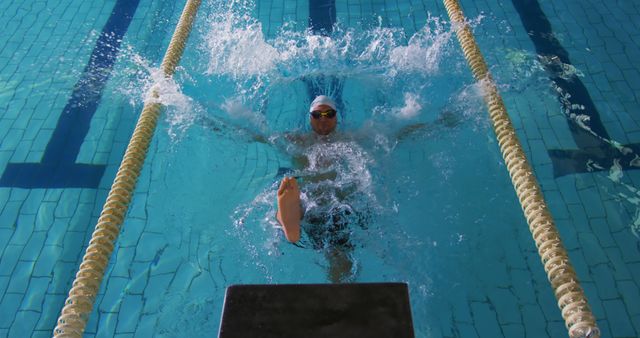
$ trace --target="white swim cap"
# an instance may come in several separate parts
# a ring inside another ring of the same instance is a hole
[[[334,110],[337,110],[335,102],[329,97],[324,95],[318,95],[313,101],[310,106],[309,112],[310,112],[314,111],[316,107],[322,105],[326,105],[330,107]]]

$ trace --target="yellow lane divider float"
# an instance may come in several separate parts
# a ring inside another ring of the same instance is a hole
[[[600,332],[578,279],[570,261],[531,167],[519,142],[501,97],[487,67],[457,0],[443,0],[459,41],[476,81],[482,83],[485,99],[500,148],[531,231],[544,267],[556,297],[570,337],[600,337]]]
[[[155,100],[149,100],[144,106],[100,216],[72,286],[54,330],[54,337],[81,337],[92,310],[94,302],[102,280],[130,202],[152,138],[162,106]],[[172,77],[183,52],[200,4],[202,0],[188,0],[184,8],[161,65],[162,70],[166,78]],[[152,88],[151,97],[158,97],[157,92]]]

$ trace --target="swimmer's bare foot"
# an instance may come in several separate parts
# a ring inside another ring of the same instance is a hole
[[[285,177],[282,180],[277,193],[277,205],[278,203],[277,219],[283,227],[287,240],[291,242],[297,242],[300,238],[300,221],[302,217],[302,212],[300,202],[300,193],[296,179],[291,177]]]

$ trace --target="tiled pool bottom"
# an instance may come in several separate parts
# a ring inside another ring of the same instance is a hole
[[[84,247],[92,231],[90,224],[94,221],[93,213],[101,208],[100,202],[96,202],[96,189],[54,189],[50,190],[40,189],[29,190],[2,188],[0,192],[0,198],[4,203],[0,233],[0,244],[4,251],[0,263],[0,290],[2,294],[0,305],[3,315],[0,320],[1,334],[7,337],[51,335],[54,324],[66,297]]]
[[[91,234],[136,120],[137,111],[112,83],[106,83],[101,102],[94,114],[86,136],[78,150],[77,162],[105,166],[105,173],[95,188],[54,188],[38,187],[31,189],[0,187],[0,320],[0,337],[50,337]],[[0,172],[5,172],[9,163],[40,163],[75,84],[87,63],[97,38],[111,14],[117,1],[84,2],[73,0],[62,0],[54,2],[0,2],[0,11],[3,33],[0,39]],[[173,28],[164,21],[176,22],[183,5],[172,1],[140,0],[121,47],[134,51],[147,60],[158,60]],[[117,64],[113,73],[121,72]]]
[[[0,317],[0,336],[50,336],[104,199],[133,123],[136,112],[123,103],[120,114],[109,113],[107,106],[98,108],[82,161],[109,165],[99,189],[38,189],[0,188],[0,313],[7,314]],[[640,271],[639,243],[629,226],[637,222],[638,212],[634,192],[610,180],[607,172],[585,173],[553,179],[550,161],[544,154],[549,147],[572,145],[556,103],[537,102],[530,98],[506,98],[515,123],[529,152],[564,239],[605,336],[634,337],[640,335]],[[198,276],[189,254],[166,246],[169,241],[156,220],[146,213],[150,185],[161,185],[162,175],[153,178],[147,168],[141,181],[108,278],[96,303],[96,311],[87,328],[87,335],[148,336],[164,331],[158,315],[165,295],[185,292],[185,281]],[[496,286],[478,290],[474,294],[452,296],[449,308],[441,314],[442,322],[430,328],[433,336],[470,337],[566,336],[565,330],[554,301],[548,285],[541,283],[532,284],[533,276],[542,274],[537,253],[520,247],[532,240],[526,228],[516,228],[513,241],[492,249],[499,264],[478,267],[475,276],[479,284]],[[586,72],[583,80],[602,111],[607,130],[622,143],[637,142],[640,138],[637,123],[629,112],[637,111],[637,100],[629,99],[627,93],[638,90],[637,77],[626,75],[637,71],[635,48],[629,47],[629,55],[607,40],[611,34],[622,35],[606,19],[589,16],[594,28],[590,30],[573,29],[572,15],[575,4],[547,4],[545,10],[566,14],[551,17],[568,28],[567,40],[577,44],[571,54],[577,57],[573,65]],[[34,75],[23,70],[7,71],[18,67],[17,60],[3,55],[0,62],[3,82],[8,71],[17,90],[0,119],[0,169],[8,162],[37,162],[49,140],[56,114],[40,117],[50,109],[61,111],[66,101],[62,95],[54,101],[32,99],[48,88]],[[347,6],[338,1],[338,20],[357,22],[372,3],[349,1]],[[261,3],[261,15],[275,33],[287,8],[274,1]],[[472,16],[488,8],[498,17],[515,17],[512,9],[481,1],[465,1],[462,6]],[[394,14],[392,24],[414,27],[395,2],[379,2],[376,7]],[[531,50],[530,41],[520,33],[501,32],[510,38],[505,43],[508,48]],[[256,166],[263,166],[264,150],[252,145],[243,156]],[[180,246],[190,253],[198,252],[209,245],[203,240],[184,239]],[[625,171],[622,182],[632,187],[640,186],[637,171]],[[497,54],[489,53],[492,64],[509,67]],[[219,268],[227,274],[234,270],[233,262],[225,260]],[[86,16],[86,10],[66,13],[71,21]],[[158,54],[163,47],[156,41],[150,42],[149,53]],[[624,22],[637,23],[638,12],[628,11]],[[145,41],[143,23],[138,23],[140,41]],[[414,7],[431,8],[432,4],[416,2]],[[533,117],[518,112],[545,111]],[[637,31],[629,33],[631,41],[639,41]],[[610,54],[602,45],[610,45],[616,51]],[[15,40],[38,36],[30,33],[24,37],[16,35]],[[136,252],[137,245],[145,245],[145,252]],[[227,284],[225,280],[215,280],[220,288]],[[49,58],[44,48],[39,58]],[[597,51],[595,59],[586,49]],[[495,33],[488,29],[481,38]],[[100,31],[101,22],[91,28]],[[65,79],[72,86],[75,78]],[[65,60],[76,59],[71,53]],[[29,93],[21,88],[34,88]],[[62,31],[61,36],[74,35]]]
[[[12,213],[18,217],[14,227],[0,227],[3,254],[0,264],[3,274],[0,278],[1,310],[16,316],[3,316],[0,323],[2,336],[49,336],[84,250],[80,243],[86,243],[99,213],[104,195],[99,197],[90,189],[47,190],[1,189],[0,194],[4,202],[3,221]],[[559,227],[602,330],[611,337],[633,337],[637,335],[638,315],[637,300],[639,296],[636,281],[640,276],[640,256],[637,250],[637,241],[624,226],[608,231],[605,223],[628,224],[625,219],[620,219],[619,203],[608,198],[602,177],[595,173],[559,179],[556,199],[567,201],[561,204],[551,197],[552,206],[566,205],[566,209],[553,207]],[[186,253],[194,253],[210,247],[211,243],[185,236],[178,249],[163,231],[164,225],[145,214],[147,201],[153,199],[144,188],[166,179],[161,175],[152,180],[148,175],[150,170],[147,170],[141,182],[108,274],[96,304],[97,316],[92,316],[86,332],[91,337],[100,325],[100,335],[147,335],[162,327],[158,315],[167,295],[191,292],[185,287],[192,278],[198,284],[198,266]],[[454,337],[515,337],[527,335],[556,337],[565,335],[564,325],[555,308],[555,302],[548,284],[532,283],[533,276],[542,272],[539,259],[535,250],[523,250],[520,244],[531,241],[528,229],[517,228],[513,230],[514,241],[493,248],[496,264],[483,265],[478,262],[475,274],[468,277],[476,279],[478,284],[495,286],[466,295],[452,295],[449,306],[441,316],[450,319],[430,328],[433,336]],[[229,276],[233,275],[234,263],[226,260],[219,268]],[[221,279],[214,282],[219,288],[210,288],[210,292],[221,292],[226,282]],[[599,194],[604,191],[601,204],[593,203],[592,194]],[[583,200],[590,201],[591,208],[585,210]],[[135,250],[142,244],[146,250]],[[208,304],[215,309],[221,304]],[[575,233],[570,228],[580,226]]]

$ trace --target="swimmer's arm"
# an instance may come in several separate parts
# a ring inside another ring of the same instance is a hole
[[[336,191],[336,198],[337,196],[339,200],[346,200],[348,196],[352,194],[357,191],[357,187],[354,183],[354,185],[351,185],[343,189],[341,188]]]
[[[301,179],[305,182],[312,183],[317,183],[321,181],[327,180],[331,180],[332,181],[336,179],[337,175],[338,174],[334,171],[331,171],[327,172],[318,174],[302,175],[295,178]]]
[[[239,131],[243,134],[248,135],[252,141],[266,144],[270,144],[269,140],[266,136],[249,129],[230,124],[222,119],[217,117],[201,116],[196,119],[196,122],[204,127],[214,131],[215,132],[224,132],[232,129],[235,131]]]
[[[304,155],[299,154],[297,155],[293,155],[291,161],[294,169],[303,169],[308,167],[309,166],[309,162],[308,158]]]
[[[428,123],[418,123],[406,126],[401,129],[398,133],[396,137],[397,141],[402,141],[408,137],[419,134],[430,134],[439,128],[443,127],[452,128],[457,126],[462,123],[461,117],[453,112],[449,111],[443,111],[434,122]]]
[[[424,133],[427,134],[431,131],[435,129],[433,124],[427,123],[417,123],[415,124],[409,125],[402,128],[396,135],[396,140],[401,141],[411,136]]]

